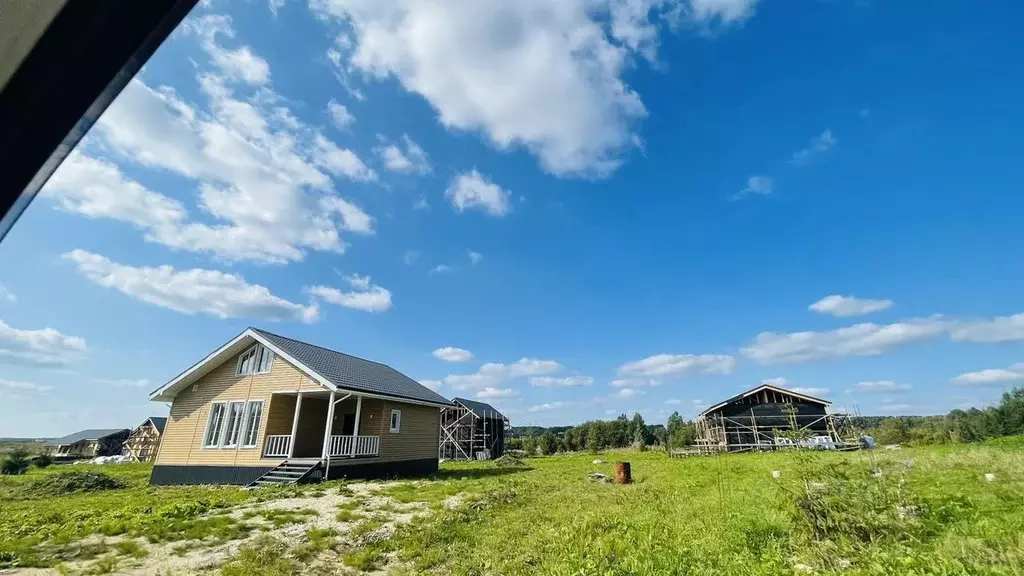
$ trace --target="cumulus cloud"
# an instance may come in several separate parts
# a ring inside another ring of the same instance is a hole
[[[230,16],[210,14],[199,17],[186,19],[182,27],[185,32],[197,35],[200,40],[200,46],[210,57],[213,64],[228,78],[253,85],[260,85],[268,83],[270,79],[270,69],[266,60],[254,54],[248,46],[243,46],[233,50],[227,49],[218,44],[216,36],[220,35],[231,39],[235,36]]]
[[[631,388],[621,388],[614,396],[621,398],[629,398],[644,394],[643,390],[639,390]]]
[[[826,396],[830,393],[828,388],[814,387],[806,387],[797,386],[788,388],[788,389],[796,393],[817,397]]]
[[[450,362],[465,362],[473,359],[474,355],[470,351],[455,347],[443,347],[433,351],[432,354],[435,358]]]
[[[475,397],[479,399],[511,398],[519,396],[519,392],[513,389],[506,388],[502,389],[488,386],[477,392]]]
[[[859,299],[852,296],[829,295],[811,304],[809,310],[823,314],[828,314],[839,317],[847,317],[863,315],[888,309],[894,305],[892,300]]]
[[[446,197],[458,212],[475,209],[483,211],[492,216],[499,217],[505,216],[510,210],[510,193],[481,175],[478,170],[474,169],[467,173],[458,174],[452,181],[445,192]]]
[[[989,319],[970,320],[959,323],[952,331],[951,336],[954,341],[959,341],[993,343],[1024,340],[1024,313],[1014,315],[997,317]]]
[[[628,377],[675,377],[717,374],[728,374],[735,368],[735,360],[732,356],[705,354],[698,355],[688,354],[660,354],[624,364],[618,367],[617,373],[621,376]]]
[[[833,135],[830,129],[826,129],[821,134],[816,136],[811,139],[806,147],[794,153],[791,158],[791,164],[802,165],[807,163],[815,157],[830,150],[837,144],[837,140]]]
[[[528,408],[528,412],[546,412],[570,407],[576,405],[576,402],[568,401],[554,401],[556,402],[544,403],[539,405],[535,405]]]
[[[742,190],[732,197],[733,200],[738,200],[749,195],[757,195],[764,196],[772,194],[774,190],[774,180],[767,176],[756,175],[748,178],[746,186]]]
[[[477,264],[482,261],[483,257],[481,253],[470,250],[468,254],[469,259],[472,264]]]
[[[881,325],[870,323],[863,323],[829,331],[813,331],[786,333],[763,332],[756,336],[753,342],[741,350],[745,356],[762,364],[794,363],[846,356],[863,356],[878,355],[909,343],[936,338],[947,332],[951,326],[950,322],[940,317],[910,319],[896,323]]]
[[[436,266],[427,273],[431,275],[444,274],[451,271],[451,267],[447,265],[442,264]]]
[[[968,372],[960,374],[952,379],[951,383],[957,386],[975,386],[998,385],[1009,383],[1024,381],[1024,363],[1017,363],[1007,369],[986,369],[974,372]]]
[[[621,388],[629,387],[633,388],[644,387],[656,387],[661,385],[663,381],[652,378],[619,378],[611,381],[610,384],[612,387]]]
[[[62,256],[74,263],[79,273],[97,285],[115,289],[138,300],[189,315],[201,313],[220,318],[252,318],[275,321],[315,322],[320,315],[316,304],[304,306],[273,295],[266,287],[247,283],[241,276],[205,269],[177,270],[171,266],[135,267],[118,263],[98,254],[77,249]]]
[[[913,387],[908,384],[897,383],[897,382],[887,380],[883,381],[865,381],[854,384],[853,388],[858,391],[875,393],[876,392],[883,392],[904,391],[909,390]]]
[[[759,0],[691,0],[682,5],[684,10],[688,10],[688,15],[692,20],[702,23],[717,23],[722,25],[739,24],[750,18],[754,14],[756,6]]]
[[[355,117],[352,115],[346,106],[332,99],[328,103],[327,110],[335,126],[340,129],[344,130],[352,126],[356,121]]]
[[[405,147],[404,151],[399,145],[392,143],[375,148],[374,150],[388,170],[400,173],[425,175],[432,171],[429,159],[424,150],[407,135],[403,133],[402,138]]]
[[[45,368],[62,368],[75,361],[84,357],[88,350],[85,338],[66,335],[53,328],[33,329],[20,329],[12,327],[0,320],[0,363]]]
[[[513,364],[493,363],[487,363],[481,366],[476,373],[459,375],[448,375],[443,380],[445,384],[452,386],[455,390],[474,389],[488,387],[495,387],[504,382],[521,378],[551,374],[562,370],[562,365],[554,361],[529,358],[522,358]]]
[[[420,384],[436,392],[441,388],[442,384],[441,380],[432,380],[429,379],[425,380],[419,380]]]
[[[537,387],[569,387],[588,386],[592,384],[594,380],[592,377],[575,375],[573,376],[560,377],[548,376],[535,376],[528,379],[530,385]]]
[[[0,391],[30,393],[45,393],[51,391],[54,387],[46,385],[40,385],[33,382],[9,380],[4,378],[0,378]]]
[[[370,312],[380,312],[389,310],[392,305],[392,297],[390,291],[378,285],[374,284],[369,276],[352,275],[344,277],[351,289],[347,292],[337,288],[320,285],[309,288],[309,292],[314,296],[326,302],[344,307]]]

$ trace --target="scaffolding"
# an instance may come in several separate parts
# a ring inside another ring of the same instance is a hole
[[[505,440],[509,427],[508,419],[488,404],[455,397],[452,407],[442,408],[440,418],[440,441],[438,455],[439,459],[457,460],[490,459],[500,457],[505,451]]]

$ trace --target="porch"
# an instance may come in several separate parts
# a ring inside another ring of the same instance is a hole
[[[380,454],[381,408],[379,400],[358,395],[321,391],[285,392],[273,394],[268,411],[262,451],[262,458],[269,459],[336,461],[360,458],[377,458]]]

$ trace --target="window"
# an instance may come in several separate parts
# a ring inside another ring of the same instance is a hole
[[[243,414],[245,402],[231,402],[228,406],[225,435],[222,447],[236,447],[241,433],[241,427],[243,423]]]
[[[270,372],[274,358],[274,352],[258,344],[243,353],[239,358],[236,370],[236,376],[240,376],[252,374],[260,374]]]
[[[391,410],[390,428],[390,432],[394,433],[398,433],[400,431],[401,417],[401,410]]]
[[[212,405],[203,445],[205,447],[218,447],[220,443],[227,406],[225,403],[214,403]]]
[[[250,401],[246,410],[245,423],[245,429],[243,445],[244,448],[253,448],[257,445],[262,413],[263,401]]]

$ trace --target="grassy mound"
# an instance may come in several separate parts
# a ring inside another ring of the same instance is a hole
[[[101,472],[83,471],[70,471],[50,474],[42,477],[34,481],[26,488],[26,492],[34,496],[58,496],[79,493],[121,489],[125,487],[125,483],[121,480]]]
[[[510,454],[506,454],[494,460],[493,463],[496,468],[524,468],[525,464],[522,458],[518,456]]]

